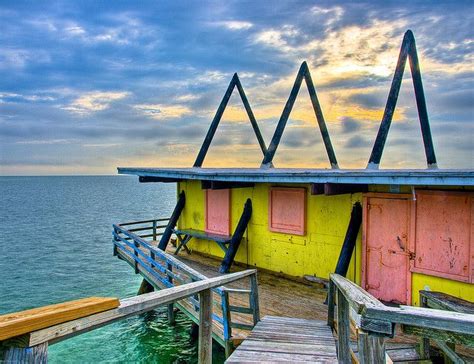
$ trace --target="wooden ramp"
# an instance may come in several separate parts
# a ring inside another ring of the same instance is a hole
[[[249,335],[227,360],[226,363],[272,363],[281,362],[302,363],[306,362],[317,363],[337,363],[336,343],[331,330],[325,321],[300,319],[274,316],[265,316],[254,328]]]

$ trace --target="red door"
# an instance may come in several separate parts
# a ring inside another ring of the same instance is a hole
[[[368,197],[365,201],[364,246],[363,256],[365,257],[363,264],[363,285],[367,291],[382,301],[404,304],[409,303],[410,299],[409,253],[410,201],[406,199]]]

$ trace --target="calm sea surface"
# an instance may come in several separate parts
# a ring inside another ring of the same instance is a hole
[[[139,184],[137,177],[123,176],[70,176],[64,177],[0,177],[0,314],[91,296],[110,296],[122,298],[135,295],[142,280],[128,264],[112,256],[111,227],[112,223],[147,219],[170,216],[175,203],[176,184]],[[197,347],[189,339],[190,320],[180,313],[177,317],[177,324],[171,328],[167,323],[165,308],[113,324],[50,346],[49,359],[51,363],[95,363],[99,362],[122,363],[197,363]],[[215,348],[214,359],[216,363],[224,361],[222,351]]]

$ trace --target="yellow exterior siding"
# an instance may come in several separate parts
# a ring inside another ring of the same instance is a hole
[[[269,203],[268,199],[270,187],[275,186],[283,187],[288,185],[264,184],[258,184],[253,188],[231,189],[231,232],[235,229],[242,212],[244,204],[247,198],[251,198],[253,207],[252,217],[249,224],[247,233],[239,248],[235,260],[239,262],[294,276],[313,275],[326,278],[334,271],[349,221],[353,203],[361,200],[362,194],[331,196],[313,196],[309,193],[310,185],[292,185],[292,187],[303,187],[307,189],[307,218],[306,234],[302,236],[273,232],[269,231],[268,210]],[[205,190],[201,190],[201,183],[197,181],[186,181],[180,183],[178,187],[180,191],[184,189],[186,196],[186,204],[179,222],[179,228],[191,228],[203,230],[205,226]],[[215,242],[192,239],[188,246],[197,251],[223,258],[223,253]],[[352,259],[347,277],[360,283],[361,238],[359,233],[356,246],[355,258]]]
[[[438,291],[473,302],[474,302],[474,284],[466,283],[428,275],[417,273],[412,273],[412,305],[419,305],[419,290],[425,290]]]
[[[306,235],[302,236],[273,232],[269,231],[269,190],[272,186],[287,187],[289,185],[269,184],[261,183],[252,188],[231,189],[231,233],[235,229],[247,198],[252,198],[253,213],[246,233],[237,253],[235,261],[298,277],[309,275],[326,278],[334,271],[349,221],[353,204],[363,198],[361,193],[334,196],[310,195],[310,185],[291,185],[291,187],[303,187],[307,189]],[[178,224],[180,228],[205,229],[205,191],[201,187],[201,182],[189,180],[178,184],[178,191],[184,190],[186,195],[186,204]],[[412,272],[412,304],[419,305],[419,290],[427,289],[444,292],[474,302],[474,288],[472,284]],[[361,232],[359,232],[355,251],[347,274],[348,278],[360,284],[361,280]],[[192,250],[223,258],[223,252],[215,242],[193,239],[187,244]],[[372,186],[371,191],[388,191],[388,186]],[[410,192],[405,187],[402,192]]]

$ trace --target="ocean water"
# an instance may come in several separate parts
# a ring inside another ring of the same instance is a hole
[[[140,184],[137,177],[127,176],[55,176],[51,177],[0,177],[0,314],[91,296],[129,297],[137,293],[141,279],[128,264],[112,256],[111,227],[112,223],[140,220],[170,216],[176,200],[176,185],[155,183]],[[75,337],[50,346],[48,354],[50,363],[197,363],[197,343],[192,343],[189,334],[191,322],[184,314],[178,313],[176,326],[168,326],[165,307],[139,316],[130,318]],[[214,344],[214,363],[224,361],[222,350]]]

